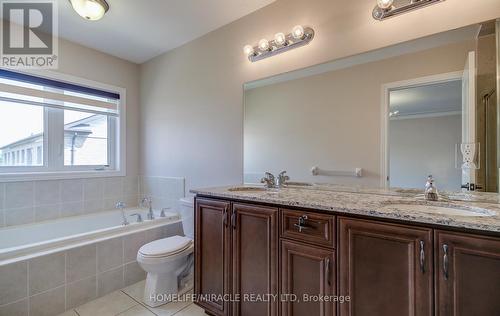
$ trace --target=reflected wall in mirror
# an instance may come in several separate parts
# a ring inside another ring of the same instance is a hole
[[[259,183],[266,170],[275,173],[285,169],[293,181],[379,188],[396,187],[422,189],[429,174],[434,176],[438,189],[458,191],[466,184],[473,184],[484,191],[498,192],[498,134],[497,111],[499,104],[496,93],[496,64],[495,22],[487,22],[419,39],[374,51],[287,73],[245,84],[244,161],[244,182]],[[476,168],[463,168],[464,143],[474,143],[473,164]],[[362,176],[357,178],[355,170],[362,168]],[[318,173],[310,172],[315,166]]]

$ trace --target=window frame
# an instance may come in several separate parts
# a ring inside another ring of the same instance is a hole
[[[64,148],[59,147],[64,145],[64,110],[44,107],[43,155],[42,160],[44,166],[10,166],[0,167],[0,182],[44,180],[122,176],[126,176],[126,89],[124,88],[57,72],[45,70],[39,71],[25,70],[17,72],[93,88],[120,94],[118,106],[118,115],[114,121],[108,115],[108,160],[110,164],[108,167],[96,165],[88,166],[64,166]],[[56,124],[51,123],[57,115],[61,115],[56,120]],[[33,151],[33,161],[36,161],[36,153]]]

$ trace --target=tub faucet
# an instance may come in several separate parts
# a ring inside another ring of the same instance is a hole
[[[125,213],[124,209],[126,206],[127,205],[123,202],[120,201],[116,203],[115,207],[121,211],[122,219],[122,225],[126,226],[127,225],[129,224],[125,215]]]
[[[144,197],[141,202],[142,206],[146,206],[148,207],[148,211],[147,218],[148,220],[152,220],[154,219],[154,215],[152,205],[152,201],[151,197]]]

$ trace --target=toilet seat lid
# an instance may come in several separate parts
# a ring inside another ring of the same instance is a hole
[[[179,236],[173,236],[162,239],[156,240],[144,245],[139,249],[139,253],[147,257],[163,257],[178,253],[186,249],[192,245],[193,240],[187,237]]]

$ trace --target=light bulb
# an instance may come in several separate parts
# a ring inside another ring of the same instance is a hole
[[[283,45],[286,44],[286,37],[284,33],[276,33],[274,37],[275,43],[279,45]]]
[[[382,9],[388,9],[392,6],[393,2],[393,0],[377,0],[377,6]]]
[[[245,54],[245,55],[249,56],[253,54],[254,54],[254,48],[250,45],[245,45],[243,49],[243,50]]]
[[[296,25],[298,26],[293,27],[292,32],[292,36],[296,39],[302,39],[304,36],[304,28],[300,25]]]
[[[109,5],[107,4],[105,0],[70,0],[73,8],[79,15],[88,20],[100,20],[109,9]]]
[[[260,50],[265,51],[269,50],[269,41],[266,39],[261,39],[258,44]]]

